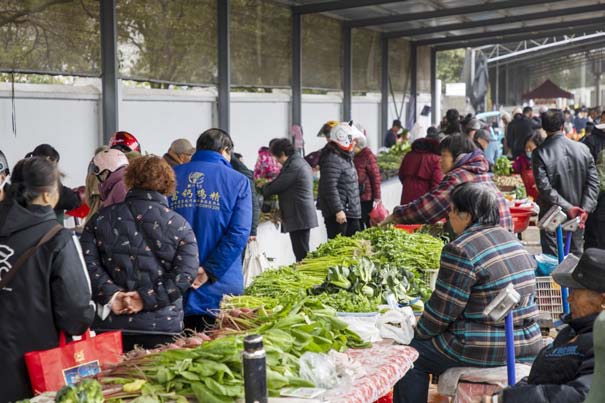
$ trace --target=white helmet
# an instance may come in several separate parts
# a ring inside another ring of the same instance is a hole
[[[342,122],[337,125],[331,129],[330,134],[330,141],[335,143],[338,147],[344,151],[349,152],[353,149],[353,145],[354,139],[358,137],[361,133],[360,131],[346,122]]]

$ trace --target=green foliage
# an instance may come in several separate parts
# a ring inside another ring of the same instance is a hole
[[[465,54],[465,49],[454,49],[456,50],[441,51],[437,52],[437,78],[442,81],[444,90],[446,83],[457,83],[462,81],[462,71],[464,66]]]

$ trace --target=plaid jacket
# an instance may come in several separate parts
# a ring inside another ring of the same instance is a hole
[[[467,182],[484,183],[495,191],[498,196],[500,215],[500,225],[510,231],[514,230],[511,214],[505,198],[494,184],[488,171],[489,165],[482,151],[477,151],[470,154],[457,163],[455,167],[445,175],[438,187],[412,202],[395,208],[393,212],[395,218],[399,224],[433,224],[447,217],[450,204],[450,192],[458,185]]]
[[[506,365],[506,347],[504,321],[495,322],[483,315],[484,309],[511,281],[522,299],[513,312],[516,358],[522,361],[532,360],[542,347],[541,331],[535,320],[539,310],[533,301],[535,292],[534,260],[517,240],[513,234],[499,227],[473,226],[443,248],[436,287],[418,323],[416,338],[432,339],[433,345],[440,351],[449,356],[471,365],[490,366]]]

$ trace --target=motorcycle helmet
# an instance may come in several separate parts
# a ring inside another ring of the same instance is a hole
[[[328,139],[330,138],[330,133],[332,129],[333,128],[337,126],[340,122],[335,120],[332,120],[325,123],[320,130],[317,135],[317,137],[324,137]]]
[[[110,174],[129,164],[127,157],[124,153],[116,149],[111,149],[100,152],[93,158],[93,171],[101,183],[104,182]]]
[[[125,153],[134,151],[141,154],[141,149],[140,144],[134,135],[128,132],[124,131],[117,131],[112,137],[109,144],[110,148],[119,150]]]
[[[349,123],[344,122],[340,123],[331,129],[330,134],[329,140],[337,145],[340,149],[344,151],[349,152],[353,149],[353,140],[357,135],[358,130],[353,128]]]

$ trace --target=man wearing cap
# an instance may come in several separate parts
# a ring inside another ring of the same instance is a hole
[[[533,364],[529,376],[512,387],[501,392],[492,402],[518,403],[551,403],[555,402],[578,403],[585,401],[591,386],[594,369],[594,353],[593,328],[596,318],[605,308],[605,249],[587,249],[581,259],[572,254],[552,272],[552,277],[560,286],[570,288],[569,303],[571,312],[562,319],[568,325],[560,331],[553,343],[541,350]]]
[[[166,162],[173,168],[180,165],[190,162],[193,154],[195,153],[195,149],[189,140],[182,138],[174,141],[171,145],[167,153],[163,157]]]

